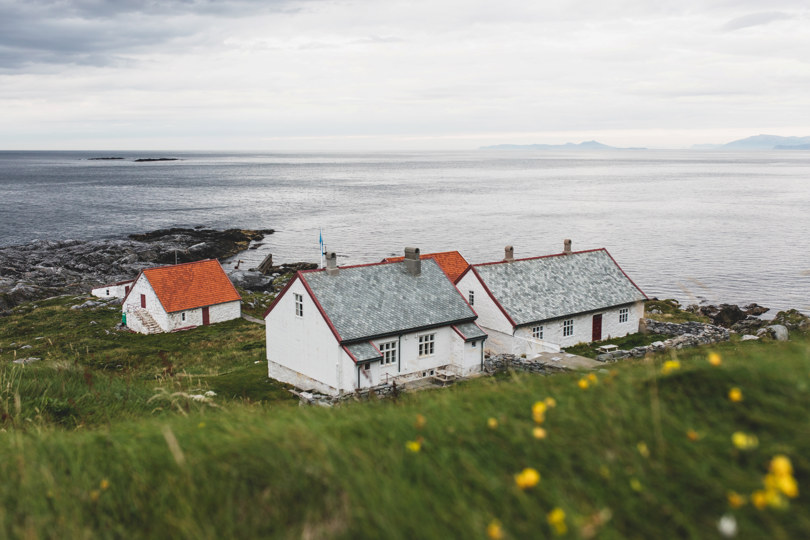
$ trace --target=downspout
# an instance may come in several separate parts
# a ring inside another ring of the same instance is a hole
[[[401,333],[398,337],[398,345],[397,349],[398,359],[398,373],[401,373],[401,351],[402,353],[401,345],[401,341],[402,337]]]

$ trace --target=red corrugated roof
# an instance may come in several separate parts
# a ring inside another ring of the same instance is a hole
[[[211,259],[201,261],[149,269],[142,271],[145,275],[158,297],[165,310],[170,313],[188,309],[213,305],[242,299],[217,260]]]
[[[422,254],[419,258],[426,259],[430,258],[434,259],[437,263],[453,282],[465,271],[469,264],[458,251],[451,251],[438,253]],[[400,262],[404,260],[404,257],[391,257],[384,259],[384,262]]]

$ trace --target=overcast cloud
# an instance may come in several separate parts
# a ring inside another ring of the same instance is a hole
[[[81,149],[250,149],[255,150],[465,148],[501,143],[559,143],[595,139],[612,145],[677,147],[706,142],[722,142],[763,132],[785,135],[810,135],[810,1],[772,0],[764,11],[760,1],[714,2],[591,1],[540,3],[511,0],[496,2],[446,1],[160,1],[149,2],[91,1],[0,1],[0,149],[50,148]]]

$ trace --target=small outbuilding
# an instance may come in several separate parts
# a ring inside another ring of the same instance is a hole
[[[128,293],[133,284],[134,280],[125,280],[127,281],[122,281],[97,287],[91,290],[92,295],[100,298],[107,299],[114,298],[123,299]]]
[[[483,363],[483,347],[486,335],[475,323],[477,316],[434,259],[420,259],[418,248],[407,248],[402,262],[337,267],[334,253],[327,254],[327,269],[299,271],[278,296],[265,314],[268,369],[269,376],[302,389],[310,389],[333,395],[388,383],[403,383],[423,378],[450,378],[480,371]]]
[[[168,332],[221,322],[241,317],[241,297],[216,258],[201,261],[147,269],[140,272],[123,301],[123,322],[134,331],[146,334]]]
[[[639,320],[644,316],[644,301],[648,298],[619,266],[605,248],[572,253],[570,240],[566,240],[563,253],[515,260],[512,247],[507,245],[504,261],[471,265],[457,281],[456,286],[479,316],[478,323],[488,335],[488,349],[495,353],[530,354],[560,351],[561,347],[627,335],[639,331]]]

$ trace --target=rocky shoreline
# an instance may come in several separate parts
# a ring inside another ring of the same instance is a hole
[[[86,241],[74,240],[55,241],[37,240],[27,244],[0,248],[0,316],[18,304],[60,294],[86,294],[94,287],[135,278],[140,271],[153,266],[195,261],[210,258],[223,259],[237,254],[249,248],[251,242],[262,240],[265,236],[273,233],[273,229],[255,230],[234,229],[218,230],[199,228],[170,228],[119,238]]]

